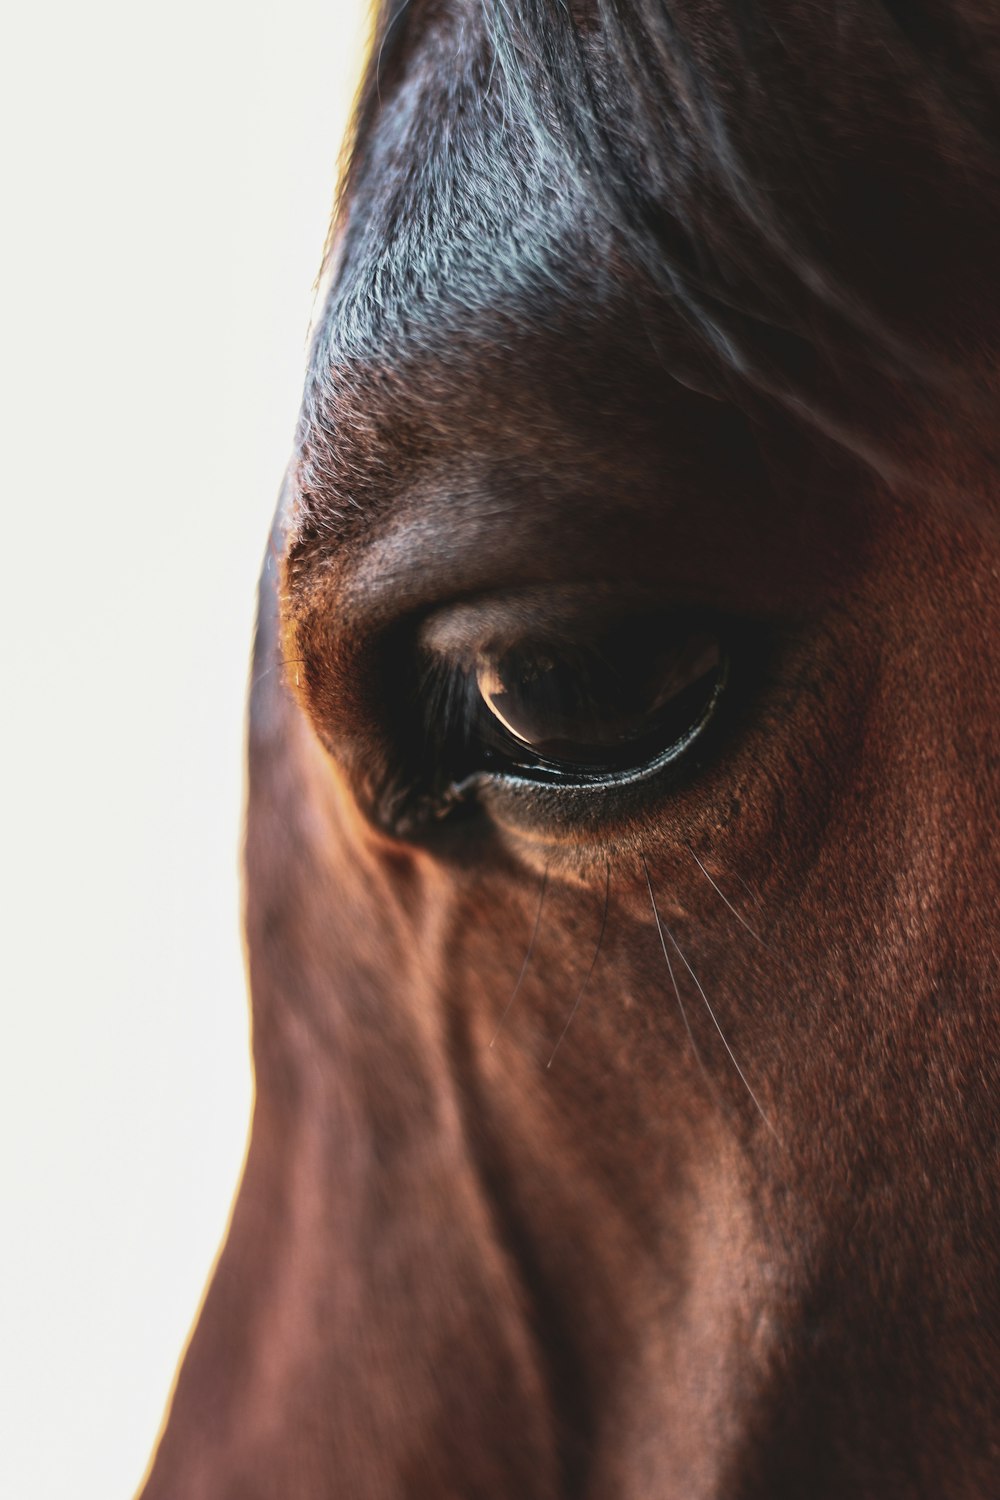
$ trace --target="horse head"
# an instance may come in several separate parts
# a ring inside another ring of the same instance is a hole
[[[994,848],[1000,535],[997,504],[998,20],[972,5],[698,0],[410,1],[380,19],[331,243],[296,447],[263,575],[251,697],[246,906],[256,1088],[252,1141],[227,1243],[183,1367],[144,1500],[393,1500],[397,1497],[983,1497],[997,1492],[1000,1301]]]

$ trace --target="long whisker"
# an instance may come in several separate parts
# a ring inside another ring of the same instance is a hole
[[[743,916],[728,899],[705,867],[693,848],[687,846],[689,852],[700,870],[713,889],[739,923],[757,941],[767,950],[768,946],[764,940],[746,920]]]
[[[266,677],[276,671],[287,669],[291,667],[304,664],[305,658],[282,659],[265,668],[251,680],[251,688],[255,687]]]
[[[585,977],[580,985],[565,1024],[554,1046],[545,1068],[551,1068],[555,1055],[565,1036],[575,1015],[595,969],[601,949],[608,916],[610,883],[610,863],[607,863],[603,910],[598,938],[593,956]]]
[[[765,909],[763,900],[757,892],[753,890],[743,878],[734,871],[730,873],[730,877],[738,882],[742,887],[748,898],[758,910],[763,913]]]
[[[780,1143],[780,1138],[750,1085],[731,1048],[705,992],[693,969],[677,943],[668,926],[664,922],[663,927],[676,953],[684,965],[693,981],[737,1073],[768,1130]]]
[[[533,929],[517,980],[489,1045],[492,1050],[504,1025],[516,998],[529,966],[538,934],[548,883],[548,868],[546,868],[542,878],[537,909]]]
[[[674,969],[668,952],[664,935],[664,928],[657,908],[645,855],[640,852],[640,858],[644,872],[654,918],[669,976],[679,1010],[691,1048],[707,1087],[714,1097],[719,1097],[706,1069],[691,1028],[687,1012],[678,986]]]

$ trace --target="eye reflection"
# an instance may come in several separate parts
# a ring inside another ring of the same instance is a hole
[[[647,622],[644,627],[621,627],[590,646],[568,647],[543,641],[525,642],[498,651],[482,650],[476,659],[475,682],[483,710],[482,740],[496,753],[511,759],[521,770],[596,777],[637,768],[672,751],[679,755],[709,720],[722,682],[724,663],[719,637],[702,631],[658,631]]]

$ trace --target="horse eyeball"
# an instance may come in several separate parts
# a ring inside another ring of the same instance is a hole
[[[665,639],[655,632],[630,629],[609,634],[595,644],[575,649],[543,642],[519,643],[515,648],[480,652],[476,664],[476,688],[491,718],[485,738],[498,753],[512,755],[520,768],[584,773],[591,776],[634,769],[676,746],[678,754],[707,721],[721,682],[724,657],[718,637],[702,632],[674,632]]]

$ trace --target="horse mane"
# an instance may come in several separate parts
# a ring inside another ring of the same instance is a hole
[[[534,179],[533,211],[552,219],[535,240],[558,242],[561,198],[588,200],[597,258],[634,268],[675,312],[680,334],[662,354],[667,372],[742,406],[762,398],[785,408],[889,476],[909,464],[909,437],[892,435],[946,409],[980,432],[992,359],[982,304],[1000,255],[1000,13],[972,2],[948,8],[934,0],[842,0],[836,6],[720,0],[471,0],[465,28],[480,26],[489,43],[466,85],[481,91],[478,111],[462,110],[460,84],[440,108],[467,177],[482,123],[499,118],[524,173]],[[433,26],[436,6],[428,0],[385,0],[351,132],[328,262],[352,251],[351,207],[371,193],[366,169],[372,124],[407,87],[410,33]],[[419,308],[422,246],[417,232],[397,240],[376,297],[391,334],[411,330]],[[474,186],[483,199],[478,221],[487,242],[491,223],[510,215],[512,189],[483,150]],[[329,328],[349,341],[352,311],[331,299],[313,370],[329,358]],[[491,267],[488,245],[479,263],[469,254],[455,275],[458,294],[475,311],[478,269]],[[446,207],[457,186],[441,177],[427,186],[427,196]],[[384,154],[372,176],[384,202],[394,187]],[[885,402],[908,409],[905,424],[886,423]],[[369,200],[358,217],[379,228]],[[423,130],[442,129],[442,121],[425,115]]]

